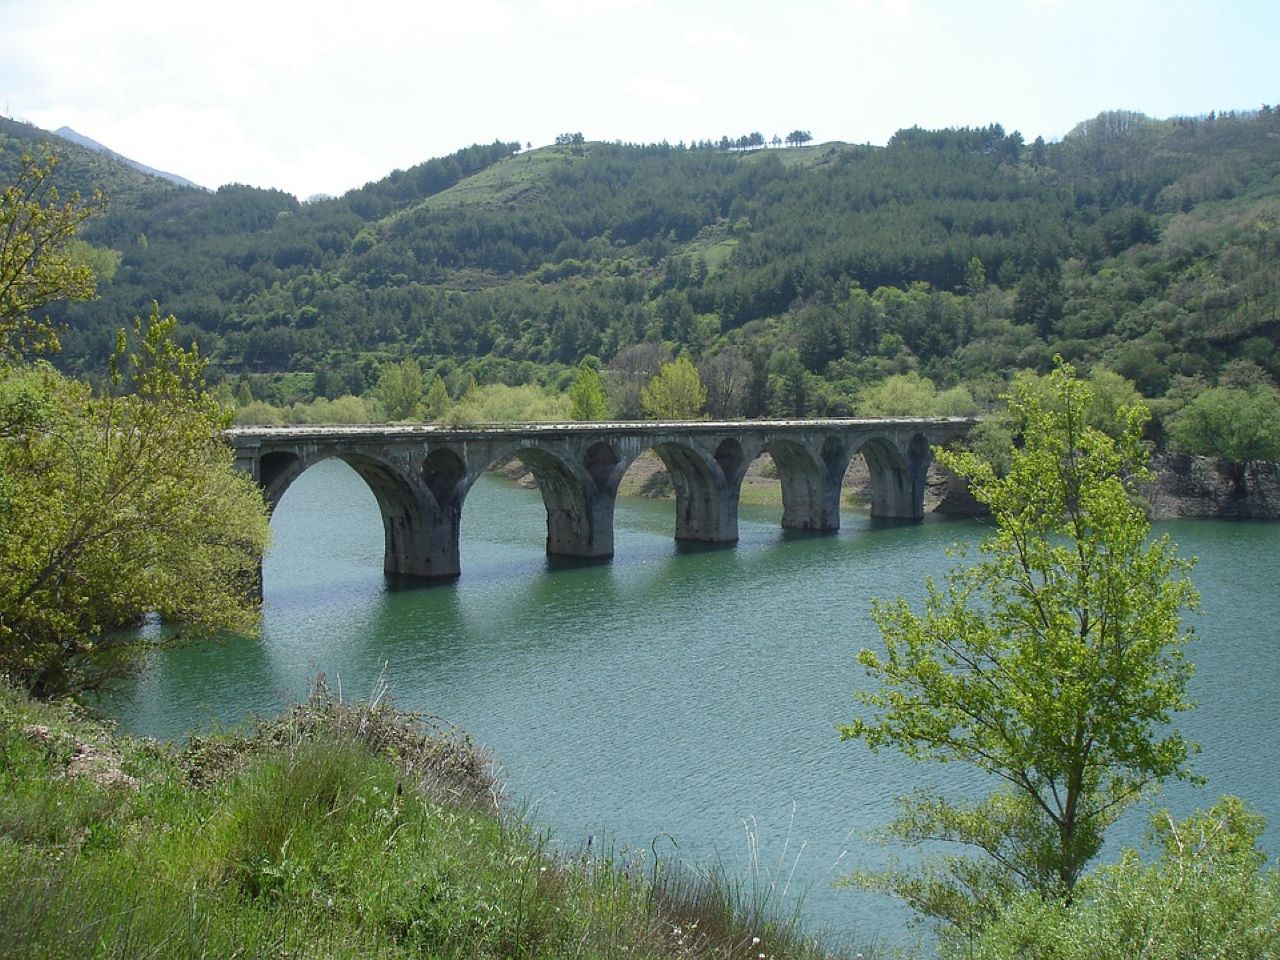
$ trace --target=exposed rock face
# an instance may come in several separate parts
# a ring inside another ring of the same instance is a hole
[[[1202,457],[1158,454],[1152,456],[1150,465],[1156,476],[1155,482],[1142,488],[1139,493],[1150,503],[1154,519],[1168,519],[1177,517],[1269,520],[1280,519],[1280,462],[1258,461],[1237,465]],[[930,470],[926,504],[937,512],[958,516],[980,516],[986,513],[985,507],[974,499],[964,481],[935,464]]]
[[[1280,461],[1257,461],[1236,465],[1207,458],[1165,454],[1152,456],[1151,466],[1158,479],[1142,491],[1157,518],[1190,517],[1234,519],[1280,519]]]
[[[926,507],[940,514],[953,517],[974,517],[985,516],[989,512],[985,504],[978,502],[971,492],[967,482],[935,461],[930,467],[926,489]]]

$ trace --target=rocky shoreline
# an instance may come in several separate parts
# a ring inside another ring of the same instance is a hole
[[[1280,519],[1280,461],[1256,461],[1238,465],[1203,457],[1167,454],[1153,455],[1151,465],[1158,479],[1143,489],[1143,495],[1151,505],[1153,516],[1158,519],[1197,518],[1266,520]]]

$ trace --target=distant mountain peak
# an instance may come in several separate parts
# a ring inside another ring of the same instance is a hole
[[[157,177],[178,185],[200,189],[206,189],[195,183],[178,175],[156,169],[124,156],[100,143],[66,126],[63,126],[52,132],[57,136],[91,151],[102,154],[146,174]]]

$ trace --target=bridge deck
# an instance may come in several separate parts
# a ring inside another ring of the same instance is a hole
[[[773,431],[843,430],[855,427],[973,427],[981,418],[969,417],[902,418],[833,418],[712,421],[571,421],[565,422],[489,423],[455,426],[429,422],[418,424],[388,424],[243,426],[230,428],[223,433],[229,440],[271,437],[299,440],[313,437],[327,439],[344,436],[356,438],[488,439],[536,435],[638,435],[673,432],[685,432],[698,434]]]

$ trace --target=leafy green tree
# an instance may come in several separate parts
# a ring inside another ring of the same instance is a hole
[[[1143,404],[1143,399],[1131,381],[1107,368],[1096,365],[1090,373],[1088,380],[1090,398],[1083,412],[1083,421],[1085,425],[1117,438],[1123,434],[1127,423],[1123,411]],[[986,415],[967,437],[966,446],[991,465],[998,476],[1008,473],[1011,455],[1017,436],[1018,425],[1012,412],[1002,405]],[[1014,377],[1016,388],[1037,397],[1038,402],[1049,408],[1059,403],[1059,399],[1052,378],[1024,370]]]
[[[576,421],[598,421],[606,419],[608,415],[608,407],[603,385],[599,373],[591,367],[584,364],[579,368],[575,379],[568,392],[571,405],[570,417]]]
[[[930,582],[923,612],[915,613],[904,600],[875,604],[872,611],[885,643],[884,653],[862,650],[859,659],[878,687],[855,695],[870,712],[840,729],[843,738],[860,739],[874,750],[893,748],[914,759],[966,764],[991,777],[996,788],[983,799],[968,801],[921,792],[904,799],[889,835],[910,844],[939,839],[959,844],[980,857],[954,855],[926,861],[919,869],[895,869],[860,880],[905,898],[918,910],[969,933],[993,919],[1010,896],[1027,889],[1046,899],[1067,899],[1117,816],[1162,780],[1187,777],[1191,745],[1168,724],[1173,713],[1189,707],[1184,690],[1191,670],[1180,654],[1188,635],[1180,614],[1198,599],[1168,538],[1151,539],[1147,517],[1131,497],[1133,483],[1148,478],[1140,438],[1147,411],[1140,407],[1124,410],[1118,439],[1085,423],[1092,391],[1064,364],[1048,377],[1049,401],[1026,381],[1017,382],[1008,405],[1023,446],[1010,452],[1010,469],[1002,476],[973,452],[939,452],[940,462],[969,481],[975,497],[990,508],[997,530],[981,545],[982,561],[950,571],[944,588]]]
[[[1252,391],[1226,387],[1216,387],[1204,391],[1172,417],[1168,425],[1172,445],[1180,452],[1211,457],[1235,464],[1280,458],[1280,392],[1271,387],[1256,387]]]
[[[697,369],[687,357],[682,357],[663,365],[658,373],[642,391],[642,405],[646,416],[651,419],[666,420],[690,420],[702,417],[706,398],[706,392]]]
[[[978,256],[972,256],[966,266],[964,278],[964,286],[971,295],[981,292],[989,284],[984,264]]]
[[[240,426],[279,426],[285,423],[284,412],[278,407],[265,401],[252,400],[242,406],[237,407],[234,414],[233,423]]]
[[[1120,415],[1120,411],[1143,404],[1142,397],[1131,380],[1105,367],[1098,366],[1090,371],[1089,382],[1092,398],[1085,414],[1087,425],[1114,435],[1123,428],[1123,419]]]
[[[81,224],[104,207],[99,193],[86,200],[73,192],[64,202],[50,180],[59,160],[50,153],[38,158],[25,152],[20,158],[17,174],[0,192],[0,361],[59,348],[56,333],[48,318],[36,317],[37,312],[54,300],[84,300],[94,296],[94,274],[92,268],[76,255],[76,235]]]
[[[232,454],[218,436],[229,416],[202,384],[203,359],[173,344],[174,317],[161,318],[154,307],[149,321],[134,323],[135,351],[124,361],[124,332],[113,379],[128,393],[95,397],[87,385],[63,376],[44,363],[5,366],[0,372],[0,671],[43,697],[91,688],[128,666],[135,648],[111,639],[111,629],[135,623],[148,611],[184,625],[197,636],[221,629],[249,630],[255,623],[258,567],[268,538],[267,515],[260,492],[248,476],[234,469]]]
[[[478,386],[473,383],[459,400],[449,410],[443,421],[451,425],[462,426],[486,423],[512,423],[562,421],[569,418],[569,402],[567,396],[530,384],[515,386],[496,384]]]
[[[422,373],[419,361],[413,357],[408,357],[398,362],[385,363],[381,368],[376,389],[377,396],[383,405],[388,420],[395,421],[418,419],[423,415],[423,396]]]
[[[1223,960],[1269,960],[1280,954],[1280,872],[1263,870],[1266,858],[1256,846],[1265,824],[1237,798],[1224,797],[1211,809],[1179,823],[1163,812],[1153,819],[1154,835],[1162,851],[1153,863],[1127,850],[1118,863],[1097,869],[1082,880],[1072,903],[1046,901],[1032,894],[1019,896],[972,942],[951,944],[945,955],[956,960],[1067,960],[1182,960],[1190,957]]]
[[[867,388],[860,393],[857,407],[859,415],[868,417],[929,416],[933,414],[937,401],[937,394],[933,381],[913,372],[891,376],[882,381]]]
[[[433,376],[426,398],[426,413],[429,418],[439,420],[447,414],[452,402],[446,385],[442,377],[438,373]]]

